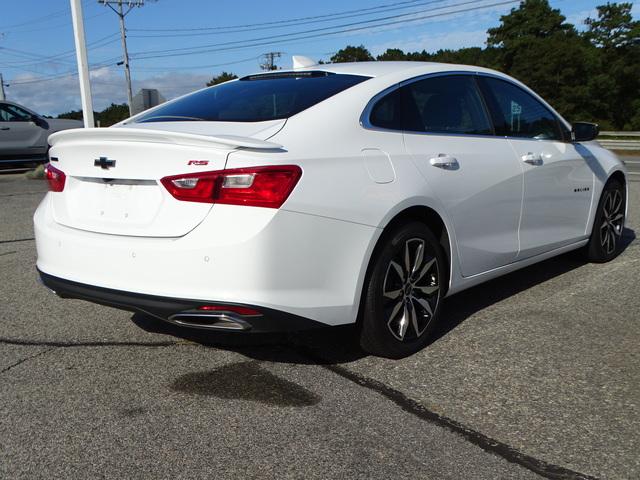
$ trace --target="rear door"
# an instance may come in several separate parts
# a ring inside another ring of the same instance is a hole
[[[426,78],[403,87],[404,93],[406,126],[404,135],[406,147],[429,187],[441,200],[454,225],[458,251],[463,275],[470,276],[507,264],[515,260],[518,250],[518,226],[520,218],[522,195],[522,169],[506,139],[493,136],[493,129],[473,75],[452,75]]]
[[[491,77],[480,77],[480,82],[492,114],[498,133],[507,136],[524,171],[524,195],[522,219],[520,229],[520,249],[519,258],[527,258],[569,244],[585,237],[588,218],[592,198],[594,175],[586,158],[581,155],[569,138],[569,134],[554,113],[532,95],[513,83]]]

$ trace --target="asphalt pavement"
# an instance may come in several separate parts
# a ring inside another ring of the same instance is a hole
[[[453,296],[444,303],[443,320],[431,345],[408,359],[394,361],[366,356],[353,347],[351,328],[330,329],[287,337],[271,336],[248,341],[184,331],[142,316],[74,300],[61,300],[37,283],[34,264],[36,256],[31,217],[46,188],[43,181],[27,180],[18,174],[0,177],[0,479],[69,478],[403,478],[450,479],[589,478],[631,479],[640,477],[640,296],[636,287],[640,271],[640,249],[634,233],[640,225],[640,175],[632,177],[626,249],[615,261],[604,265],[587,264],[576,254],[563,255]]]

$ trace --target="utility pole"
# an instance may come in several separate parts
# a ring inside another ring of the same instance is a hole
[[[0,73],[0,101],[6,100],[6,97],[4,87],[5,86],[3,78],[2,73]]]
[[[0,101],[5,100],[6,100],[6,97],[4,89],[5,85],[3,79],[2,73],[0,73]],[[2,32],[0,32],[0,39],[3,39],[4,37],[4,33]]]
[[[129,58],[126,39],[125,17],[135,7],[143,7],[145,0],[98,0],[98,2],[111,8],[119,17],[120,30],[123,50],[123,62],[119,63],[124,65],[127,88],[127,97],[129,110],[129,114],[133,115],[132,107],[133,99],[131,81]],[[125,10],[123,5],[126,5],[127,9]]]
[[[261,69],[267,71],[271,71],[279,69],[275,63],[276,59],[281,57],[284,52],[269,52],[262,55],[262,58],[264,58],[264,63],[260,64]]]
[[[86,48],[85,35],[83,22],[82,5],[81,0],[70,0],[75,44],[76,55],[80,85],[80,89],[83,114],[83,119],[85,128],[94,128],[94,122],[89,72]]]

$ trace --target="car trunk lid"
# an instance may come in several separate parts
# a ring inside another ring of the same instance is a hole
[[[279,145],[256,138],[230,134],[209,135],[149,129],[123,128],[65,130],[50,137],[52,165],[64,172],[66,179],[64,191],[50,195],[56,222],[69,227],[106,234],[153,237],[177,237],[185,235],[203,221],[213,205],[204,203],[183,202],[172,197],[160,183],[161,178],[172,175],[224,169],[228,153],[238,148],[261,149],[279,149]]]

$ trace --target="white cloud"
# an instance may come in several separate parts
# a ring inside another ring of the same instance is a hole
[[[10,87],[6,89],[7,97],[39,113],[54,116],[65,111],[81,109],[81,105],[78,80],[77,76],[69,76],[42,81],[34,81],[42,77],[32,74],[24,74],[14,78]],[[133,81],[133,95],[141,88],[157,88],[166,99],[170,99],[204,87],[207,81],[211,79],[212,74],[184,73],[173,72],[160,74]],[[99,111],[112,103],[126,103],[126,90],[124,78],[121,72],[115,69],[106,67],[91,71],[92,96],[94,110]]]

